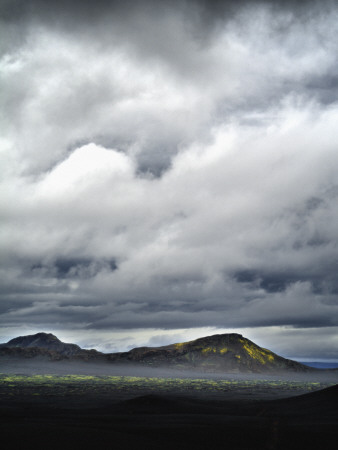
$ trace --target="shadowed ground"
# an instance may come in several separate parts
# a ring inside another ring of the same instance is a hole
[[[114,378],[115,385],[105,379],[91,380],[62,377],[56,382],[52,376],[49,383],[43,378],[27,382],[24,377],[9,377],[5,380],[3,375],[3,382],[0,387],[0,429],[3,442],[7,441],[6,449],[81,449],[85,448],[108,449],[302,449],[336,449],[338,437],[338,387],[334,386],[291,398],[279,398],[281,386],[270,381],[265,384],[260,381],[247,384],[234,384],[227,390],[216,381],[187,380],[178,387],[169,380],[149,382],[147,378],[134,380],[126,378],[120,383]],[[282,396],[300,394],[310,388],[305,384],[296,388],[291,383],[290,390],[284,385]],[[265,391],[265,398],[276,398],[273,400],[260,400]],[[323,386],[318,384],[316,390]]]

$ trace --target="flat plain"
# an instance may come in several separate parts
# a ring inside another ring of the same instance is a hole
[[[1,373],[0,378],[0,403],[1,437],[9,442],[7,449],[78,449],[87,448],[110,449],[224,449],[281,449],[336,448],[338,411],[337,388],[333,379],[302,379],[273,376],[263,377],[254,376],[248,377],[230,375],[197,377],[187,374],[180,376],[155,376],[60,374],[18,374]]]

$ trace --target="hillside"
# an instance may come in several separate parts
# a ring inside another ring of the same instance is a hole
[[[132,364],[150,367],[165,367],[181,370],[195,370],[207,372],[223,373],[274,373],[283,371],[302,372],[307,372],[316,370],[294,361],[282,357],[266,349],[260,347],[253,342],[239,334],[223,334],[200,338],[193,341],[173,344],[160,347],[142,347],[133,349],[127,352],[105,354],[94,350],[85,350],[74,344],[66,344],[50,333],[39,333],[34,335],[20,337],[10,340],[7,344],[0,344],[0,357],[33,358],[39,357],[51,360],[97,361],[120,365]]]
[[[179,343],[161,347],[146,347],[136,348],[128,352],[109,355],[111,361],[123,362],[127,361],[140,363],[156,367],[166,366],[178,369],[196,369],[208,372],[259,373],[267,372],[288,371],[306,372],[312,369],[304,365],[294,361],[286,359],[266,349],[260,347],[248,339],[239,334],[222,334],[197,339],[189,342]]]

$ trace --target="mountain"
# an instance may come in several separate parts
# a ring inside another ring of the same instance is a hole
[[[284,371],[305,372],[316,370],[294,361],[282,357],[266,349],[260,347],[253,342],[239,334],[223,334],[200,338],[189,342],[178,343],[160,347],[145,347],[135,348],[127,352],[105,354],[94,350],[85,350],[74,344],[68,344],[61,342],[54,334],[39,333],[34,335],[18,337],[0,345],[0,356],[9,356],[32,358],[38,356],[54,360],[64,359],[77,361],[81,360],[106,362],[112,364],[131,364],[152,367],[166,367],[181,370],[195,370],[207,372],[242,373],[272,373]]]
[[[52,360],[73,359],[79,359],[86,360],[98,358],[105,355],[95,350],[85,350],[75,344],[61,342],[54,334],[41,332],[33,335],[21,336],[13,339],[4,344],[0,344],[0,356],[11,356],[31,358],[39,356],[42,357],[47,357]]]
[[[128,352],[108,355],[111,361],[122,362],[134,362],[156,367],[166,366],[177,369],[187,369],[202,370],[208,372],[238,372],[253,373],[287,371],[305,372],[311,369],[304,365],[295,361],[289,360],[279,356],[271,351],[260,347],[253,342],[239,334],[221,334],[200,338],[189,342],[179,343],[161,347],[146,347],[136,348]]]
[[[61,341],[54,335],[50,333],[45,333],[41,332],[34,335],[21,336],[11,340],[5,344],[6,347],[25,348],[30,348],[35,347],[42,348],[58,352],[62,355],[68,356],[72,356],[81,353],[82,349],[78,345],[74,344],[66,344]],[[4,344],[0,345],[4,347]]]

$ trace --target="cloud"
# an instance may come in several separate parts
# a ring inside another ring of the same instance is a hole
[[[127,152],[135,157],[141,170],[159,175],[170,166],[172,158],[183,147],[195,141],[211,140],[210,131],[216,123],[228,122],[232,116],[251,123],[265,118],[266,108],[275,107],[291,93],[328,104],[336,101],[335,89],[332,84],[336,71],[336,11],[323,6],[320,15],[311,14],[296,16],[291,7],[277,11],[261,4],[243,2],[237,10],[230,1],[224,11],[234,10],[232,14],[219,15],[221,3],[212,8],[201,2],[187,2],[186,7],[171,7],[170,3],[161,11],[150,2],[129,10],[118,2],[113,2],[105,8],[95,7],[89,2],[54,4],[48,14],[43,3],[33,2],[31,8],[21,7],[23,17],[20,21],[13,13],[3,26],[17,29],[19,34],[25,29],[24,38],[16,47],[12,32],[4,40],[9,46],[2,59],[2,67],[6,114],[3,119],[7,126],[7,136],[13,145],[11,151],[20,157],[19,169],[33,173],[49,169],[65,158],[67,153],[81,144],[92,142]],[[55,23],[51,17],[60,17]]]
[[[167,2],[163,10],[150,1],[128,9],[121,2],[101,3],[94,8],[92,2],[54,2],[48,14],[44,2],[17,2],[2,2],[2,20],[6,31],[0,65],[4,95],[1,120],[4,124],[0,154],[4,169],[1,180],[3,226],[0,241],[3,258],[0,271],[2,324],[16,328],[22,325],[83,329],[89,333],[117,329],[158,329],[158,342],[166,342],[166,330],[187,329],[259,327],[336,328],[337,202],[338,196],[336,130],[338,116],[336,80],[337,8],[331,3],[308,2],[306,9],[293,3],[218,2],[211,8],[204,2]]]
[[[219,129],[211,146],[189,146],[173,160],[172,167],[160,178],[145,178],[138,174],[132,159],[125,154],[91,144],[76,149],[66,159],[37,181],[17,187],[12,196],[22,200],[15,205],[8,196],[8,224],[3,245],[16,268],[13,284],[21,273],[21,297],[26,293],[30,306],[22,312],[26,319],[34,321],[57,319],[72,322],[76,317],[89,328],[137,328],[158,326],[165,328],[215,326],[231,327],[294,324],[298,326],[333,325],[334,295],[337,290],[334,263],[336,256],[334,244],[337,194],[332,184],[334,166],[323,163],[334,157],[332,144],[320,138],[323,129],[333,130],[337,112],[332,110],[314,121],[310,113],[302,114],[290,127],[288,110],[277,127],[254,129],[233,124],[229,129]],[[20,310],[3,317],[6,322],[20,320]],[[316,152],[319,139],[321,143],[321,155]],[[38,292],[39,296],[32,305],[32,296]],[[306,160],[302,151],[306,145],[307,151]],[[272,150],[270,142],[278,142]],[[29,266],[25,261],[36,261]]]

